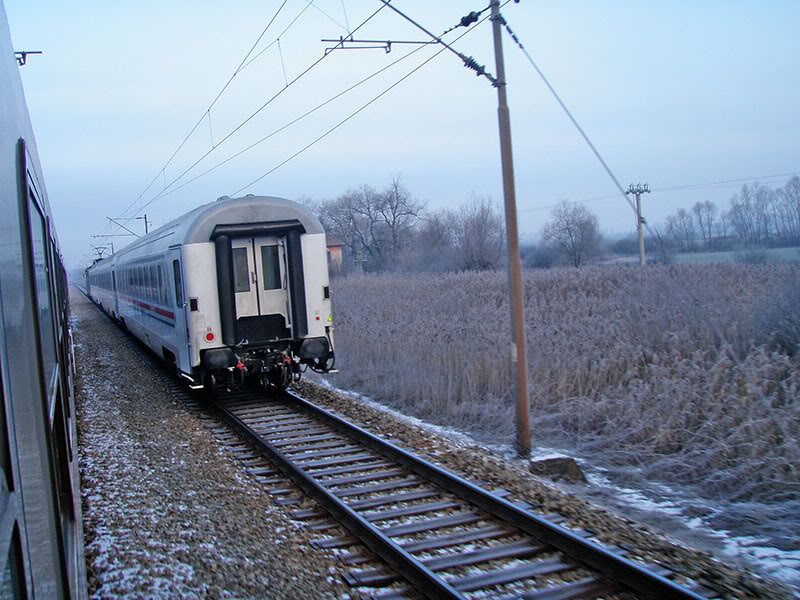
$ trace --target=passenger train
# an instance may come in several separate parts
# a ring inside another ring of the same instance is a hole
[[[0,1],[0,196],[0,369],[0,571],[0,598],[38,598],[79,599],[87,596],[82,530],[73,385],[74,379],[67,282],[41,168],[3,5]]]
[[[316,217],[302,206],[282,198],[247,195],[239,198],[224,197],[195,209],[144,236],[107,258],[97,261],[86,270],[86,285],[89,297],[120,324],[176,370],[194,388],[204,387],[211,394],[220,384],[229,389],[243,383],[249,377],[269,386],[284,387],[299,379],[303,366],[329,373],[335,364],[325,231]]]

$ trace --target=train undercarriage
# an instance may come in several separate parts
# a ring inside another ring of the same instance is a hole
[[[214,395],[218,389],[233,390],[247,384],[256,383],[262,387],[284,389],[300,379],[306,368],[310,368],[314,371],[324,373],[334,372],[334,356],[327,338],[310,338],[297,342],[277,342],[264,345],[248,345],[211,349],[204,352],[201,359],[202,367],[197,370],[195,380],[202,383],[203,388],[207,394]]]

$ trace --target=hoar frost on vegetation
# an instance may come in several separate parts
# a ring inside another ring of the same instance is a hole
[[[530,402],[536,442],[564,448],[619,467],[636,467],[649,479],[686,487],[698,496],[737,505],[738,518],[752,518],[753,511],[767,517],[788,550],[800,537],[800,485],[798,476],[800,427],[800,265],[718,265],[631,266],[597,267],[526,273],[524,283]],[[510,333],[506,275],[500,271],[427,275],[353,276],[332,281],[339,374],[333,384],[367,393],[375,399],[432,422],[469,431],[483,441],[501,443],[513,440],[514,408],[509,398],[510,365],[508,361]]]

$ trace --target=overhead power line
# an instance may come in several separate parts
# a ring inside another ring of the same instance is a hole
[[[760,182],[767,181],[774,179],[784,179],[800,175],[800,170],[790,173],[776,174],[734,179],[721,180],[699,183],[669,186],[652,188],[651,192],[669,192],[691,191],[721,187],[730,187],[741,184]],[[606,194],[577,200],[576,202],[581,204],[617,198],[619,194]],[[551,209],[560,205],[557,203],[522,209],[519,212],[530,212]]]
[[[636,211],[635,207],[625,193],[625,191],[619,181],[580,125],[565,104],[548,79],[533,59],[517,36],[511,29],[505,21],[504,24],[507,31],[512,39],[524,54],[546,86],[575,127],[603,167],[617,188],[620,194],[631,207],[634,212]]]
[[[144,207],[145,208],[157,200],[176,192],[202,177],[237,158],[257,146],[285,130],[324,107],[370,80],[410,57],[423,48],[419,47],[385,66],[331,97],[309,110],[236,153],[179,185],[161,193],[156,197],[149,201]]]
[[[310,148],[346,123],[386,94],[441,54],[449,48],[444,47],[416,67],[382,92],[363,105],[324,133],[286,159],[265,173],[229,195],[234,196],[240,193],[277,170]],[[471,32],[473,30],[468,30],[456,38],[454,42],[459,40]],[[409,56],[425,46],[421,46],[406,56]],[[480,21],[481,23],[489,19],[488,15]],[[385,0],[379,0],[386,5]]]
[[[465,67],[476,71],[477,75],[487,77],[496,87],[497,83],[496,78],[490,73],[485,70],[485,66],[478,63],[476,59],[471,56],[468,57],[454,48],[443,40],[441,36],[436,35],[394,6],[390,4],[390,0],[379,0],[384,6],[388,7],[416,27],[428,35],[434,40],[448,50],[460,58],[463,62]],[[462,20],[462,25],[467,26],[477,21],[480,13],[473,12]],[[450,28],[448,32],[453,30],[455,28]],[[503,6],[508,3],[506,1]]]
[[[765,180],[776,179],[797,176],[800,171],[794,171],[796,172],[771,175],[765,175],[761,176],[736,179],[724,180],[703,183],[673,186],[667,187],[656,188],[652,191],[666,192],[679,191],[695,189],[700,189],[714,187],[725,187],[741,183],[754,182]]]
[[[389,69],[418,52],[424,46],[421,46],[378,70],[294,119],[236,153],[179,185],[172,187],[174,182],[167,186],[152,199],[145,204],[142,209],[162,198],[176,192],[202,177],[233,160],[293,125],[366,82]],[[368,103],[353,114],[297,153],[277,166],[264,175],[259,180],[273,172],[318,142],[366,107]],[[466,32],[453,40],[458,42],[467,32]],[[382,95],[389,91],[390,87],[381,94]],[[377,96],[370,103],[376,100],[381,96]],[[256,182],[252,182],[243,189]],[[441,52],[433,56],[438,56]],[[408,77],[410,73],[403,78]],[[402,79],[395,84],[400,83]],[[484,22],[488,17],[483,19]]]
[[[289,0],[284,0],[267,24],[266,26],[233,73],[201,116],[163,166],[158,170],[153,178],[139,195],[122,213],[124,216],[144,196],[153,184],[166,169],[200,125],[237,75],[241,71],[247,60],[278,16]]]
[[[141,208],[141,210],[167,194],[168,190],[184,177],[188,173],[238,131],[274,101],[279,96],[300,79],[322,62],[327,57],[324,55],[315,61],[307,68],[254,112],[245,119],[230,131],[189,167],[182,172],[170,182],[165,184],[164,188],[153,198],[144,204]],[[353,31],[357,31],[377,15],[386,6],[382,5],[357,26]],[[141,198],[141,194],[134,203],[130,205],[123,214],[133,206]],[[241,70],[247,59],[247,55],[242,62],[237,72]],[[206,116],[205,114],[198,122],[193,129],[193,132]],[[160,175],[165,172],[166,165],[158,173],[155,179]],[[177,150],[171,159],[177,154]],[[192,134],[190,133],[186,140]],[[152,185],[152,181],[148,188]]]
[[[276,37],[272,42],[256,54],[241,67],[240,71],[242,71],[248,67],[277,43],[279,43],[280,38],[284,36],[292,27],[299,18],[305,13],[308,8],[312,7],[316,8],[312,1],[307,0],[308,3],[294,18]]]

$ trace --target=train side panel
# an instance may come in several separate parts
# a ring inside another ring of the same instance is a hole
[[[0,598],[86,598],[86,586],[78,481],[71,342],[66,278],[52,221],[50,208],[3,6],[0,1],[0,187],[0,211],[3,221],[0,234],[0,503]]]
[[[121,250],[110,259],[97,263],[88,269],[94,297],[109,314],[117,317],[131,332],[195,384],[236,386],[248,375],[259,375],[263,383],[284,386],[300,377],[302,363],[322,372],[332,369],[334,353],[325,234],[317,218],[301,206],[284,198],[248,196],[234,199],[226,198],[198,207]],[[113,285],[94,293],[98,283],[108,283],[105,273],[113,267]],[[103,294],[116,291],[117,312],[115,316],[112,299]]]
[[[186,282],[188,326],[190,349],[190,363],[184,371],[188,373],[201,364],[201,350],[223,347],[222,341],[216,266],[215,244],[211,243],[185,244],[182,249]]]
[[[308,319],[308,338],[330,336],[331,342],[332,315],[329,291],[329,276],[328,271],[326,238],[324,234],[306,234],[301,237],[304,268],[308,274],[305,278],[305,289]]]

